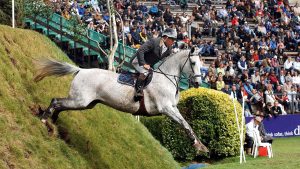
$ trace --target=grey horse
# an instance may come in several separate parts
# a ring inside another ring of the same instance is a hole
[[[56,121],[60,112],[67,110],[81,110],[93,108],[98,103],[104,104],[121,111],[134,114],[140,109],[141,104],[133,100],[135,92],[133,87],[121,84],[117,82],[118,74],[111,71],[99,69],[83,69],[70,64],[56,61],[52,59],[45,59],[38,62],[37,61],[38,73],[34,81],[39,81],[48,76],[63,76],[69,74],[74,74],[74,78],[71,85],[68,98],[53,98],[49,106],[42,117],[42,121],[46,122],[47,118],[51,116],[52,120]],[[197,151],[204,152],[209,152],[208,150],[201,142],[195,134],[190,126],[182,116],[177,108],[177,104],[179,100],[178,84],[181,73],[193,78],[196,83],[201,83],[200,70],[200,61],[197,50],[182,50],[168,57],[153,74],[152,82],[144,89],[144,107],[146,110],[144,115],[151,116],[164,114],[182,126],[188,135]]]

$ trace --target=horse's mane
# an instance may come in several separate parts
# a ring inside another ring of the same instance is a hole
[[[188,52],[191,50],[187,49],[182,49],[184,50],[180,50],[171,54],[170,56],[166,57],[164,61],[163,62],[167,61],[168,60],[173,58],[178,55],[183,55],[184,52]]]
[[[159,67],[165,65],[165,63],[174,58],[175,56],[180,55],[184,55],[185,52],[189,52],[191,50],[187,49],[182,49],[184,50],[180,50],[171,54],[171,55],[165,58],[164,59],[162,62],[162,64],[161,62]]]
[[[170,58],[174,56],[178,55],[184,52],[188,52],[191,50],[187,49],[182,49],[176,52],[172,53],[172,55],[167,58]]]

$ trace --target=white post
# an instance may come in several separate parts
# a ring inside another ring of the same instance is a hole
[[[243,103],[242,114],[242,120],[241,125],[242,123],[241,130],[241,143],[243,143],[243,139],[244,135],[243,130],[244,132],[245,119],[244,110],[245,112],[244,107],[245,102],[244,97],[242,101],[243,101],[242,105]],[[246,162],[244,148],[244,144],[241,144],[242,154],[243,152],[243,158],[244,162]]]
[[[243,146],[243,135],[242,135],[243,133],[240,128],[238,116],[236,109],[235,100],[233,97],[232,99],[234,107],[235,116],[236,118],[237,126],[239,134],[240,140],[240,163],[241,165],[243,158],[245,162],[245,160]],[[243,103],[244,105],[244,102]],[[243,111],[242,112],[243,114]]]
[[[15,12],[14,7],[15,9],[14,5],[15,6],[14,4],[14,0],[12,0],[12,27],[15,28]]]

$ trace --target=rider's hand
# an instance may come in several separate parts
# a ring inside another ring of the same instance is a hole
[[[146,64],[144,64],[143,67],[148,70],[150,69],[150,65]]]

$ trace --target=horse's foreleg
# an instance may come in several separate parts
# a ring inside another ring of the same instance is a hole
[[[163,114],[165,114],[173,120],[178,123],[184,128],[190,139],[192,139],[194,142],[194,147],[199,151],[205,152],[209,152],[209,150],[203,145],[194,132],[191,127],[187,122],[182,116],[176,106],[171,108],[166,108],[163,110]]]

